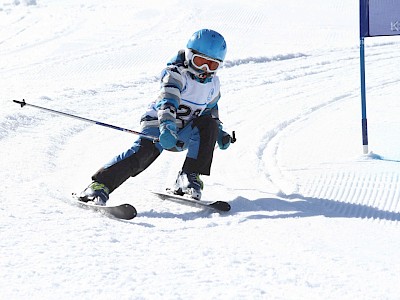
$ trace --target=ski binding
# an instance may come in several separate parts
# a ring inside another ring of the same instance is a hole
[[[73,193],[72,196],[73,200],[80,206],[84,208],[92,209],[92,210],[100,212],[104,214],[118,219],[129,220],[130,220],[136,217],[137,213],[135,207],[129,204],[125,204],[106,206],[97,205],[90,203],[81,201],[77,195],[78,194]]]
[[[186,205],[203,208],[206,208],[221,212],[225,212],[230,211],[231,207],[229,203],[224,201],[212,201],[198,200],[191,198],[187,196],[176,194],[171,190],[167,188],[165,192],[160,192],[152,191],[152,193],[156,195],[163,200],[167,200]]]

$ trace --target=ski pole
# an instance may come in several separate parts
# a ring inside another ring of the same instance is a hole
[[[124,128],[109,124],[89,119],[70,114],[50,109],[44,107],[38,106],[32,104],[26,103],[24,99],[22,101],[14,100],[12,101],[14,102],[21,105],[21,108],[25,107],[23,106],[28,106],[36,108],[47,111],[52,113],[61,115],[87,122],[102,126],[121,131],[129,133],[138,135],[144,138],[152,140],[155,143],[159,142],[159,141],[158,137],[153,136],[129,129]]]

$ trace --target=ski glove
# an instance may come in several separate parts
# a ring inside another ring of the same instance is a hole
[[[230,146],[231,142],[231,137],[229,134],[222,130],[222,129],[221,125],[219,128],[219,132],[217,142],[220,149],[223,150],[227,149]]]
[[[164,149],[169,149],[173,148],[176,144],[178,139],[176,124],[172,121],[170,120],[166,120],[160,124],[160,131],[159,142]]]

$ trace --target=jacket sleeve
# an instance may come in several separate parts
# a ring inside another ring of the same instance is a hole
[[[183,78],[178,66],[170,65],[162,73],[161,80],[160,93],[158,98],[156,102],[156,108],[158,111],[158,119],[160,124],[164,122],[169,120],[175,122],[176,118],[176,113],[180,104],[181,98],[181,92],[183,88]]]

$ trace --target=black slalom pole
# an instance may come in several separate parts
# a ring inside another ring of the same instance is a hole
[[[13,102],[21,105],[21,108],[25,107],[23,106],[28,106],[36,108],[47,111],[51,113],[73,118],[76,119],[87,122],[106,127],[117,130],[129,133],[138,135],[144,138],[151,140],[155,143],[159,142],[159,141],[158,137],[153,136],[149,135],[136,131],[105,123],[85,118],[67,113],[54,110],[39,106],[27,103],[26,103],[24,99],[22,101],[14,100],[13,101]]]

